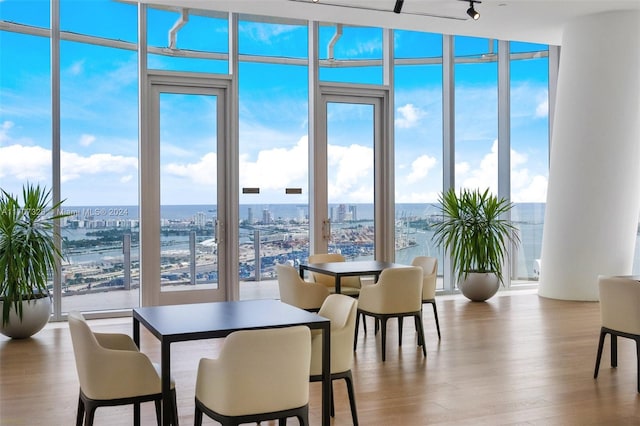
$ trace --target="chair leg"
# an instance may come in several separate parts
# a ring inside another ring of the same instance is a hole
[[[422,342],[422,348],[423,356],[427,357],[426,356],[426,345],[424,344],[425,340],[424,335],[424,329],[421,316],[420,314],[416,314],[415,319],[416,317],[416,322],[418,325],[418,329],[416,330],[418,333],[418,343]]]
[[[383,363],[386,359],[386,327],[387,319],[388,318],[384,317],[380,319],[381,325],[380,323],[381,333],[381,337],[382,357]],[[376,322],[378,321],[376,318]]]
[[[133,417],[134,415],[134,422],[133,420],[134,426],[139,426],[141,425],[140,420],[140,404],[141,403],[137,402],[133,404],[134,406],[134,412]]]
[[[331,398],[330,415],[331,417],[335,417],[335,408],[334,395],[333,382],[333,378],[331,381]]]
[[[85,418],[85,426],[93,426],[94,418],[95,414],[96,406],[90,403],[86,404],[85,405],[85,411],[86,409]]]
[[[351,371],[348,372],[345,378],[345,382],[347,387],[353,424],[354,426],[358,426],[358,422],[356,406],[355,395],[352,376]]]
[[[419,328],[419,326],[418,322],[420,319],[416,316],[414,316],[414,319],[416,332],[418,332]],[[421,337],[419,333],[418,334],[418,346],[422,346],[424,345],[424,341]]]
[[[365,316],[364,314],[360,314],[362,315],[363,325],[363,329],[366,335],[367,331],[367,325],[365,320]]]
[[[617,337],[615,334],[611,334],[611,367],[616,369],[617,365]]]
[[[83,424],[85,410],[84,403],[79,395],[78,401],[78,405],[76,421],[76,426],[82,426]]]
[[[601,359],[606,332],[603,330],[601,330],[599,340],[597,355],[595,367],[594,372],[594,379],[596,379],[598,375]]]
[[[279,418],[278,421],[278,425],[281,426],[286,426],[287,419],[285,418]]]
[[[431,302],[430,302],[432,306],[434,314],[437,330],[438,337],[439,341],[441,339],[441,335],[440,331],[439,322],[438,316],[436,303],[435,300]]]
[[[194,426],[200,426],[202,425],[203,417],[203,413],[201,409],[199,408],[197,404],[196,404],[194,416]]]
[[[300,426],[309,426],[309,421],[308,416],[309,410],[307,405],[302,409],[302,413],[296,416],[298,418]]]
[[[363,318],[363,323],[365,322],[364,319],[364,314],[362,314],[359,312],[357,312],[356,317],[356,323],[355,328],[354,339],[353,350],[355,351],[358,338],[359,324],[361,314]]]
[[[162,399],[160,398],[161,399],[156,399],[154,402],[157,421],[157,426],[162,426]]]
[[[398,339],[399,343],[399,346],[402,346],[402,342],[403,326],[403,317],[401,316],[399,317],[398,318],[398,325],[399,335]]]
[[[177,399],[176,392],[175,388],[171,390],[172,404],[172,419],[173,423],[171,423],[175,426],[179,426],[179,422],[177,406]]]

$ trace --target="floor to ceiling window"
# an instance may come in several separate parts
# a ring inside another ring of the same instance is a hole
[[[239,66],[239,219],[239,274],[241,298],[273,297],[273,286],[261,284],[275,279],[275,264],[284,263],[297,267],[308,255],[309,238],[308,129],[308,100],[306,25],[280,24],[243,20],[239,22],[238,45],[241,62]],[[256,57],[269,57],[268,63],[253,61]]]
[[[455,188],[482,189],[488,188],[497,195],[498,172],[497,151],[498,147],[497,134],[498,129],[497,94],[498,73],[497,68],[497,40],[455,36],[455,163]]]
[[[395,175],[396,227],[395,231],[396,247],[396,262],[409,264],[415,256],[434,256],[439,258],[439,268],[442,272],[442,251],[435,247],[431,239],[432,233],[428,223],[437,215],[436,203],[443,184],[442,139],[442,103],[443,99],[442,80],[442,36],[438,34],[423,33],[397,30],[394,34],[395,59],[396,65],[394,70],[395,108]],[[438,280],[440,287],[443,280]]]
[[[60,44],[60,162],[61,198],[65,199],[65,209],[71,214],[62,230],[65,259],[62,270],[62,313],[71,310],[102,310],[131,308],[138,305],[139,284],[138,269],[138,172],[138,147],[137,94],[138,90],[136,44],[136,7],[108,1],[100,1],[89,4],[62,0],[60,4],[60,29],[66,34]],[[91,35],[91,42],[74,41],[71,35],[76,33]],[[116,40],[125,41],[128,48],[116,47]]]
[[[525,284],[538,279],[540,268],[540,260],[548,175],[549,142],[548,89],[549,79],[548,50],[546,46],[524,43],[511,42],[510,80],[511,164],[511,199],[514,203],[511,219],[519,230],[521,243],[516,253],[512,255],[512,269],[511,285]]]
[[[394,80],[384,86],[383,29],[322,23],[319,27],[319,95],[325,108],[324,125],[326,181],[310,183],[308,22],[241,16],[236,35],[226,13],[147,7],[147,72],[172,76],[190,75],[238,82],[238,169],[238,224],[238,253],[229,253],[238,266],[241,298],[274,296],[272,292],[261,293],[261,281],[273,281],[275,263],[299,264],[307,259],[314,223],[309,222],[312,190],[323,186],[326,196],[326,221],[332,224],[326,250],[342,252],[352,258],[374,256],[376,233],[381,231],[374,223],[375,178],[385,160],[376,158],[377,101],[393,90],[394,142],[395,225],[382,230],[395,242],[394,260],[408,264],[415,255],[435,255],[441,260],[440,275],[445,275],[443,256],[430,241],[429,222],[438,211],[435,205],[449,166],[443,163],[443,35],[394,30]],[[50,38],[41,30],[49,27],[49,3],[3,0],[1,6],[0,57],[0,187],[16,192],[26,180],[53,185],[52,129],[60,128],[60,192],[73,216],[62,222],[66,257],[61,274],[61,310],[97,311],[126,309],[139,304],[139,243],[140,199],[149,182],[141,182],[138,118],[140,83],[137,57],[138,7],[131,4],[102,0],[88,3],[60,0],[60,80],[51,69]],[[179,94],[161,95],[159,138],[160,215],[154,232],[159,233],[164,278],[175,284],[217,284],[216,271],[191,260],[195,256],[206,264],[217,247],[216,223],[219,200],[215,198],[216,144],[229,142],[216,135],[217,123],[207,119],[220,113],[216,94]],[[523,242],[512,264],[512,283],[535,281],[538,266],[548,163],[547,61],[544,46],[511,42],[510,82],[511,86],[511,198],[516,204],[513,219],[521,229]],[[455,188],[489,188],[498,193],[498,87],[497,40],[455,36]],[[60,89],[60,121],[52,122],[52,80]],[[238,41],[239,67],[232,71],[228,41]],[[191,114],[172,109],[186,99],[196,99]],[[200,118],[209,135],[197,134],[189,123]]]

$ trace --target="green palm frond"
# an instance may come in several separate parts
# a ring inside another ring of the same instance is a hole
[[[57,259],[62,258],[62,254],[54,242],[57,235],[54,221],[68,215],[60,213],[61,203],[51,204],[51,192],[38,184],[26,184],[23,188],[21,198],[0,189],[0,296],[3,301],[3,324],[7,323],[11,305],[22,319],[22,302],[43,294],[48,294],[48,282],[50,273],[56,271]]]
[[[506,218],[513,205],[509,200],[492,195],[487,188],[483,193],[479,190],[460,189],[459,195],[453,188],[440,194],[439,199],[442,221],[433,225],[434,232],[433,239],[436,245],[449,251],[457,281],[463,280],[468,272],[493,272],[503,282],[502,266],[505,258],[508,254],[507,244],[519,245],[520,241],[517,228]]]

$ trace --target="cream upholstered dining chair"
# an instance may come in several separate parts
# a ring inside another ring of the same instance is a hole
[[[600,276],[598,280],[600,301],[601,325],[597,355],[593,379],[597,378],[606,334],[611,334],[611,367],[617,367],[617,336],[623,337],[635,340],[637,356],[637,392],[640,393],[640,282],[631,278],[619,277],[610,277]]]
[[[68,318],[80,388],[76,425],[81,426],[83,422],[87,426],[93,425],[96,407],[135,404],[134,415],[134,423],[139,424],[139,406],[141,402],[155,401],[157,420],[160,425],[162,393],[161,388],[160,366],[152,363],[144,353],[139,352],[138,347],[128,335],[113,333],[93,333],[80,312],[69,312]],[[178,425],[175,389],[173,379],[171,383],[172,391],[173,417],[172,424]]]
[[[385,361],[386,355],[386,323],[389,318],[398,318],[399,328],[399,346],[402,346],[402,324],[401,319],[408,316],[415,318],[416,330],[418,334],[418,345],[422,347],[423,353],[426,357],[426,351],[424,343],[424,333],[421,315],[422,309],[422,271],[420,267],[409,266],[405,267],[389,268],[383,270],[376,284],[363,286],[360,292],[354,342],[354,351],[357,341],[359,320],[361,313],[364,321],[366,316],[371,316],[380,321],[382,354],[382,360]]]
[[[280,328],[236,331],[226,337],[217,359],[201,358],[198,368],[196,384],[194,425],[202,425],[203,413],[224,425],[236,425],[278,419],[280,424],[285,424],[288,417],[297,417],[301,425],[308,425],[309,379],[311,352],[311,336],[309,328],[304,326]]]
[[[356,297],[359,295],[361,284],[360,276],[348,276],[341,278],[341,293],[351,296]],[[322,253],[320,254],[309,255],[308,262],[311,263],[345,262],[344,255],[337,253]],[[314,282],[325,285],[331,292],[335,292],[335,277],[325,274],[315,272],[311,272],[310,275]]]
[[[316,283],[310,283],[303,280],[296,269],[288,265],[276,264],[277,277],[280,295],[280,300],[285,303],[310,311],[318,311],[324,301],[330,293],[328,289],[324,286]]]
[[[330,320],[331,324],[331,381],[345,379],[350,405],[353,425],[357,426],[358,422],[352,374],[353,350],[352,346],[354,337],[357,311],[357,300],[349,296],[338,294],[334,294],[327,297],[318,314]],[[322,333],[315,330],[312,334],[312,350],[310,376],[310,381],[322,381]],[[334,416],[333,391],[332,393],[331,415]]]
[[[432,305],[439,340],[441,337],[436,302],[435,298],[436,292],[438,261],[436,257],[428,256],[416,256],[412,261],[412,265],[421,267],[423,271],[422,303],[428,303]]]

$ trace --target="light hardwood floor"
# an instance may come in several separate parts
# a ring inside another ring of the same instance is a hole
[[[353,369],[360,425],[640,425],[640,395],[636,391],[636,354],[633,342],[619,338],[618,369],[611,369],[607,340],[598,381],[592,378],[599,331],[599,307],[597,303],[559,301],[541,298],[532,292],[512,292],[483,303],[471,303],[461,297],[445,297],[437,299],[443,340],[438,341],[431,309],[426,304],[424,318],[427,348],[426,360],[416,345],[413,324],[405,320],[403,347],[397,347],[397,323],[390,320],[386,363],[381,362],[379,336],[374,336],[369,322],[369,334],[360,333]],[[66,323],[53,323],[30,340],[13,341],[0,336],[0,425],[74,425],[78,387],[69,333]],[[172,368],[177,384],[180,421],[182,425],[193,424],[195,373],[200,356],[217,356],[220,340],[173,344]],[[97,409],[96,425],[132,425],[132,407]],[[348,400],[342,381],[335,384],[336,415],[333,425],[351,425]],[[89,321],[95,331],[131,332],[131,318]],[[320,383],[311,383],[310,418],[312,425],[320,425]],[[153,336],[143,331],[141,348],[155,361],[159,361],[159,344]],[[143,425],[154,425],[153,404],[143,404]],[[207,419],[204,424],[217,424]]]

